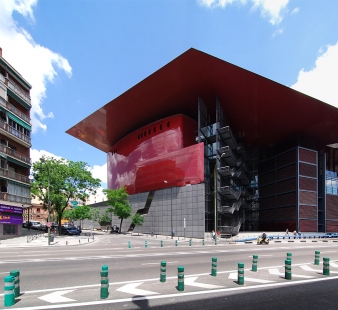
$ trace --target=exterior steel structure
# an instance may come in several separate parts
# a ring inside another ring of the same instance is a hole
[[[178,234],[202,237],[213,229],[225,233],[235,234],[240,230],[270,230],[333,231],[338,230],[337,191],[337,173],[338,109],[334,107],[270,80],[194,49],[190,49],[68,130],[69,134],[107,153],[108,169],[108,188],[126,186],[135,212],[147,215],[143,229],[157,233],[171,234],[165,223],[173,221]],[[126,221],[124,229],[132,229],[130,222]]]

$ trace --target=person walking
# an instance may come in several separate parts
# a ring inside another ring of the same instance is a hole
[[[215,241],[216,239],[216,235],[214,230],[212,230],[212,237]]]
[[[289,235],[289,232],[287,228],[286,231],[285,235]]]

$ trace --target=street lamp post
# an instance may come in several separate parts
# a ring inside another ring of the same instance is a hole
[[[50,211],[51,207],[50,202],[50,178],[49,167],[44,158],[42,158],[39,160],[45,164],[47,168],[48,184],[48,189],[47,187],[48,193],[48,216],[47,220],[48,226],[48,245],[50,245],[50,240],[51,230],[49,225],[50,221]]]
[[[171,192],[171,239],[173,239],[173,217],[172,202],[172,187],[170,188]],[[168,181],[164,180],[164,183],[168,184]]]

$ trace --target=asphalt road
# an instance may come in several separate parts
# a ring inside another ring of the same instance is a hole
[[[284,242],[267,245],[245,244],[226,244],[221,242],[217,245],[207,241],[203,247],[202,241],[194,241],[190,247],[188,240],[178,242],[178,247],[171,239],[146,238],[142,236],[100,235],[98,242],[78,246],[39,248],[15,248],[1,249],[0,264],[0,275],[7,275],[10,270],[20,270],[20,286],[22,295],[16,299],[16,305],[10,309],[77,309],[81,308],[86,309],[203,309],[207,308],[220,309],[240,307],[244,309],[285,309],[337,309],[337,294],[332,290],[337,286],[338,272],[338,243],[328,242]],[[100,300],[100,273],[102,265],[109,265],[109,298]],[[322,275],[323,265],[317,266],[313,265],[315,249],[321,252],[321,262],[323,257],[329,257],[331,264],[331,276]],[[284,280],[284,263],[287,252],[292,253],[292,264],[293,280]],[[185,288],[182,293],[177,290],[177,266],[185,266]],[[238,261],[245,263],[245,284],[240,286],[237,282]],[[166,283],[160,283],[160,261],[166,261]],[[217,257],[217,277],[211,277],[211,259]],[[251,271],[253,253],[258,255],[258,272]],[[0,298],[0,309],[3,304],[3,294]],[[148,248],[143,244],[148,239]]]

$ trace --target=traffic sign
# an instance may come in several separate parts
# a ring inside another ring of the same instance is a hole
[[[78,202],[77,201],[73,201],[71,202],[74,206],[78,204]]]
[[[52,227],[52,222],[47,222],[46,225],[47,229],[48,228]]]

